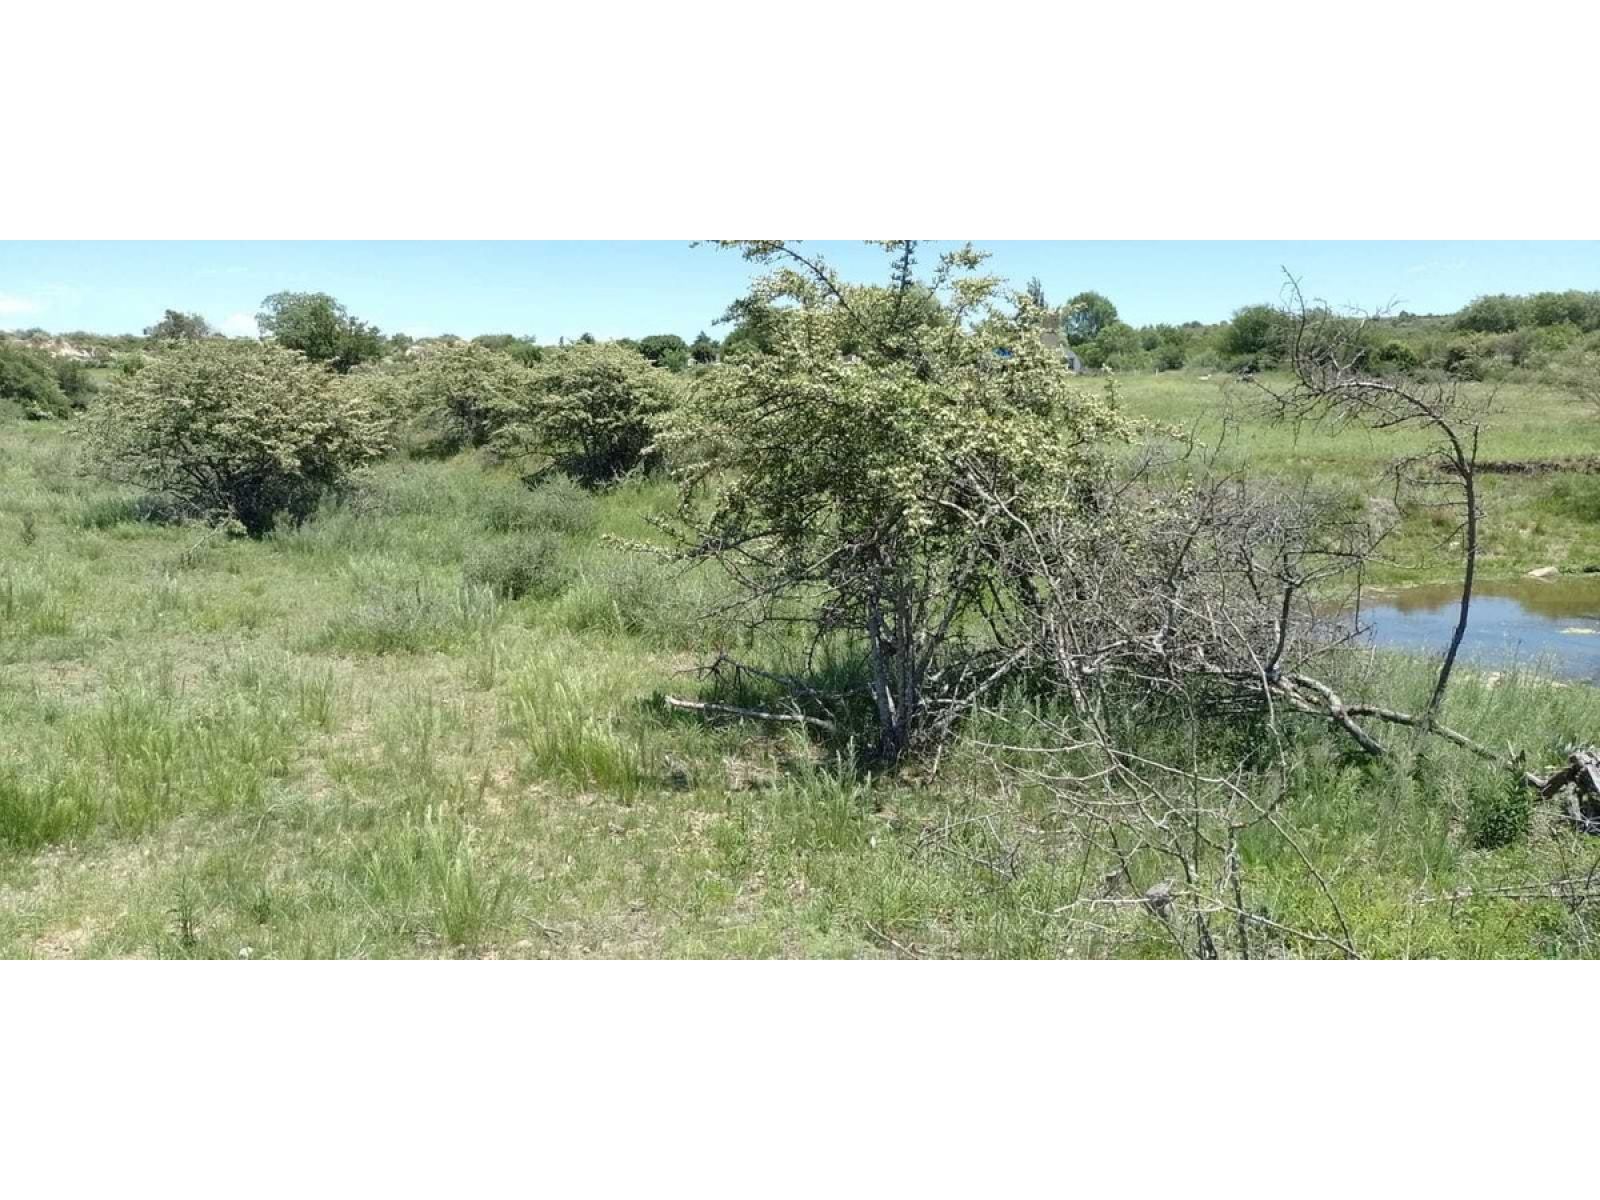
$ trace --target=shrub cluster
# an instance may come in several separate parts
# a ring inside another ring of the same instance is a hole
[[[1562,292],[1541,292],[1526,296],[1490,295],[1477,297],[1457,315],[1454,322],[1457,329],[1470,332],[1496,334],[1532,327],[1546,328],[1567,325],[1581,332],[1600,331],[1600,292],[1569,290]]]
[[[57,374],[48,358],[22,347],[0,344],[0,398],[12,401],[29,419],[52,419],[66,416],[70,407],[69,398],[62,388]]]

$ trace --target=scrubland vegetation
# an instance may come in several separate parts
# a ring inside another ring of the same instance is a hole
[[[547,346],[511,336],[417,346],[386,338],[326,297],[277,294],[265,306],[267,342],[231,343],[177,312],[67,386],[32,350],[9,349],[0,437],[0,949],[5,956],[338,957],[441,956],[1589,956],[1599,853],[1582,787],[1545,791],[1553,768],[1600,731],[1600,692],[1521,669],[1489,675],[1345,643],[1328,607],[1361,582],[1457,581],[1466,553],[1480,578],[1600,564],[1600,423],[1587,395],[1590,310],[1518,300],[1510,329],[1485,328],[1478,315],[1352,323],[1310,308],[1243,311],[1226,329],[1123,338],[1113,306],[1090,292],[1054,309],[1037,288],[1013,296],[960,252],[919,271],[914,245],[891,244],[887,285],[850,284],[792,245],[744,245],[770,272],[733,310],[729,337]],[[1075,378],[1038,333],[1053,326],[1116,376]],[[1442,433],[1477,438],[1465,475],[1440,453]],[[1538,348],[1518,359],[1494,340],[1527,331]],[[1463,371],[1452,345],[1489,346]]]

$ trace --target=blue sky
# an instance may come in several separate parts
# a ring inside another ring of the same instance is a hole
[[[198,312],[229,333],[254,333],[253,315],[265,295],[278,290],[326,290],[386,332],[533,335],[546,342],[590,332],[602,338],[672,332],[691,339],[702,328],[720,337],[713,323],[753,274],[737,253],[681,242],[0,242],[0,328],[42,327],[51,331],[138,332],[169,307]],[[1298,274],[1312,297],[1370,308],[1388,304],[1418,312],[1450,312],[1480,293],[1600,287],[1600,242],[976,242],[994,254],[989,268],[1021,284],[1038,274],[1052,302],[1089,288],[1108,294],[1132,324],[1222,319],[1241,304],[1277,299],[1283,266]],[[883,253],[860,243],[811,242],[854,279],[881,278]],[[927,258],[956,242],[929,242]]]

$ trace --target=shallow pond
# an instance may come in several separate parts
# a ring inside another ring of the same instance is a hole
[[[1479,584],[1475,590],[1467,633],[1461,653],[1464,660],[1500,666],[1515,664],[1535,665],[1561,675],[1600,683],[1600,576],[1549,579],[1523,579]],[[1454,629],[1460,588],[1452,584],[1386,589],[1367,588],[1360,616],[1376,646],[1442,654]]]

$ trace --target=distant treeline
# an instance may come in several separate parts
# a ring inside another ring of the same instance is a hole
[[[1486,379],[1557,370],[1600,353],[1600,291],[1569,290],[1525,295],[1484,295],[1453,314],[1421,315],[1403,311],[1369,318],[1364,335],[1371,364],[1388,370],[1437,371],[1467,379]],[[1193,369],[1231,371],[1272,369],[1283,357],[1288,326],[1284,313],[1266,303],[1239,307],[1227,321],[1133,326],[1121,319],[1114,301],[1101,293],[1085,290],[1061,305],[1049,305],[1037,280],[1028,289],[1032,301],[1090,370],[1108,367],[1118,372]],[[257,318],[261,333],[342,373],[359,365],[444,344],[472,343],[496,349],[527,365],[537,364],[552,346],[526,334],[487,334],[468,339],[448,334],[422,339],[389,333],[350,315],[341,303],[324,293],[282,293],[266,297]],[[222,336],[199,314],[171,310],[140,334],[51,333],[37,328],[0,333],[0,346],[8,347],[7,365],[0,373],[0,394],[17,400],[49,398],[51,408],[88,390],[80,368],[112,366],[118,357],[171,342]],[[758,319],[734,309],[726,317],[731,329],[721,341],[702,331],[692,342],[672,333],[618,339],[613,343],[636,351],[651,363],[675,373],[717,362],[726,355],[762,349],[766,333]],[[58,376],[59,394],[36,378],[44,367]],[[586,333],[576,341],[591,344],[597,339]]]
[[[498,350],[528,366],[541,360],[546,350],[559,348],[566,339],[545,346],[530,334],[491,333],[467,339],[449,333],[418,339],[403,333],[385,334],[376,326],[351,315],[342,303],[327,294],[282,292],[266,297],[256,318],[260,334],[343,373],[361,365],[419,348],[470,343]],[[225,337],[201,315],[168,309],[161,319],[138,334],[108,335],[77,331],[56,334],[38,327],[0,332],[0,344],[21,361],[56,360],[92,367],[111,367],[119,356],[158,349],[165,344]],[[724,343],[701,332],[692,343],[673,333],[618,339],[613,343],[636,351],[653,364],[674,371],[717,361],[726,348],[752,342],[749,330],[735,330]],[[597,339],[587,332],[573,341],[593,345]]]
[[[1600,293],[1570,290],[1521,296],[1497,295],[1479,297],[1455,314],[1420,315],[1404,311],[1367,317],[1362,336],[1370,364],[1388,370],[1435,371],[1470,380],[1540,372],[1600,353]],[[1225,322],[1132,326],[1119,319],[1114,302],[1098,292],[1082,292],[1057,308],[1046,305],[1041,287],[1034,280],[1029,292],[1089,368],[1108,366],[1117,371],[1198,369],[1267,370],[1282,361],[1290,328],[1287,317],[1276,307],[1263,304],[1241,307]]]

